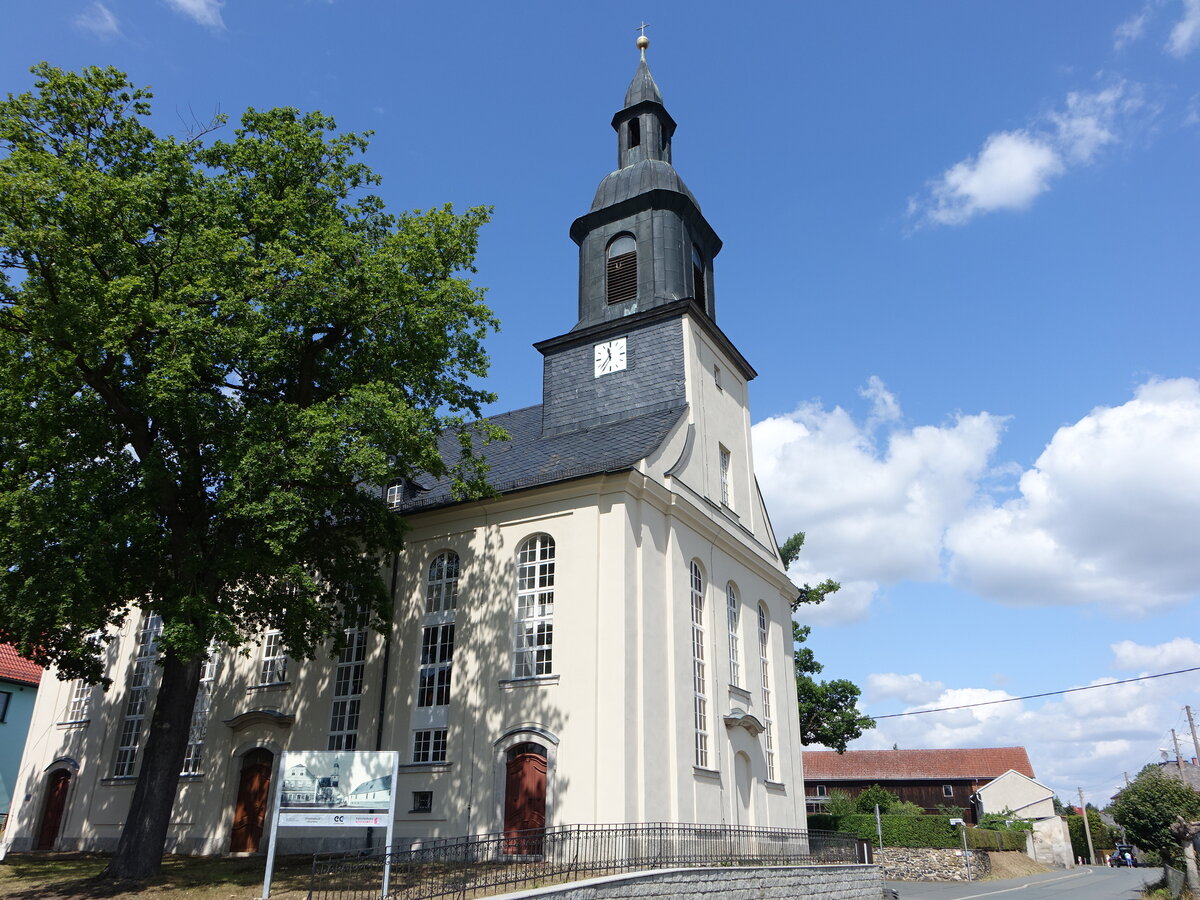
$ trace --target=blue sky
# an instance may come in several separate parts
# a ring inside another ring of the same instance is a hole
[[[780,537],[804,529],[810,538],[795,578],[838,577],[844,591],[811,615],[812,644],[828,675],[863,685],[866,710],[879,715],[1053,690],[1200,665],[1200,358],[1197,354],[1200,239],[1200,0],[978,0],[971,2],[760,3],[738,11],[719,3],[389,3],[367,0],[46,0],[8,6],[0,91],[29,89],[28,67],[43,58],[65,68],[113,64],[156,91],[156,127],[177,133],[219,111],[286,105],[331,113],[343,130],[375,131],[367,160],[385,179],[380,193],[394,209],[492,204],[496,215],[483,234],[477,274],[504,326],[490,344],[498,411],[540,402],[541,359],[530,343],[566,331],[575,321],[577,254],[566,233],[616,159],[610,122],[636,64],[635,25],[648,21],[649,62],[676,121],[675,164],[726,245],[714,265],[719,323],[760,373],[751,390],[758,473]],[[1171,727],[1188,736],[1182,705],[1200,708],[1197,673],[1056,698],[882,721],[856,748],[1025,744],[1037,775],[1066,798],[1078,787],[1098,803],[1169,745]]]

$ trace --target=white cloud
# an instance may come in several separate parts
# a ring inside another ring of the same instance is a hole
[[[73,21],[76,27],[90,32],[103,40],[107,40],[120,36],[120,28],[116,17],[103,3],[93,2],[90,8],[76,16]]]
[[[1151,672],[1166,671],[1200,666],[1200,644],[1189,638],[1180,637],[1158,645],[1141,645],[1129,640],[1122,641],[1110,646],[1114,654],[1113,667],[1120,670]]]
[[[1076,423],[1058,430],[1033,467],[1020,477],[1020,496],[1001,505],[977,509],[952,526],[946,537],[952,580],[987,597],[1014,604],[1056,604],[1101,603],[1135,615],[1183,601],[1200,591],[1200,537],[1194,525],[1200,518],[1200,384],[1191,378],[1145,383],[1124,406],[1097,409]]]
[[[1183,17],[1176,23],[1171,32],[1166,45],[1167,51],[1176,57],[1181,59],[1186,56],[1200,44],[1200,0],[1183,0]]]
[[[1114,32],[1114,49],[1121,51],[1129,44],[1141,39],[1145,33],[1146,26],[1149,20],[1152,8],[1152,2],[1147,2],[1140,11],[1118,25]]]
[[[922,676],[916,673],[905,675],[894,673],[877,673],[868,675],[865,691],[865,700],[870,703],[888,699],[898,699],[910,704],[927,702],[939,696],[944,689],[944,683],[926,681]]]
[[[218,29],[224,28],[221,12],[225,0],[166,0],[169,6],[181,13],[191,18],[199,24]]]
[[[1036,198],[1051,188],[1051,182],[1074,166],[1090,164],[1100,149],[1119,140],[1119,130],[1124,118],[1143,106],[1140,86],[1119,82],[1094,93],[1072,92],[1067,95],[1063,109],[1051,111],[1027,128],[992,133],[978,154],[957,163],[928,184],[926,195],[909,200],[908,212],[922,224],[962,225],[981,214],[1002,210],[1019,211],[1028,208]]]

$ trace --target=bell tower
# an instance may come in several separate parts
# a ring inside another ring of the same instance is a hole
[[[720,239],[704,217],[695,198],[672,165],[672,139],[677,125],[663,104],[662,95],[648,67],[645,52],[649,42],[644,35],[637,40],[642,57],[625,95],[623,108],[614,115],[611,123],[617,135],[617,169],[601,180],[588,213],[574,221],[569,234],[580,247],[579,316],[578,329],[613,320],[682,299],[692,299],[715,322],[715,308],[712,263],[721,248]]]

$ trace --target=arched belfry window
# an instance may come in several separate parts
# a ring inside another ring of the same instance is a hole
[[[635,117],[628,122],[628,144],[629,148],[633,148],[639,146],[641,142],[640,125],[640,120]]]
[[[637,245],[633,235],[624,234],[619,236],[610,243],[607,250],[606,275],[606,298],[608,303],[616,303],[637,299]]]
[[[694,286],[694,299],[702,306],[706,306],[707,301],[706,278],[704,259],[698,247],[693,244],[692,249],[692,262]]]

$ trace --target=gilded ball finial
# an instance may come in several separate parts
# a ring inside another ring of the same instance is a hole
[[[650,42],[648,37],[641,35],[637,38],[636,45],[640,50],[645,51],[648,47]]]

